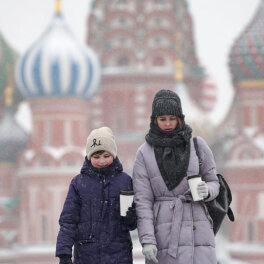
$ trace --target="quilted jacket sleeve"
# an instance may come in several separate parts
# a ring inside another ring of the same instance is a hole
[[[197,140],[201,162],[201,173],[203,177],[203,180],[208,184],[209,192],[209,198],[205,201],[210,201],[216,198],[219,192],[219,183],[218,179],[216,175],[216,166],[213,154],[211,150],[203,138],[199,137],[198,136]]]
[[[139,148],[136,157],[136,159],[133,170],[133,187],[135,195],[134,200],[136,204],[137,219],[139,239],[142,245],[146,243],[156,244],[156,241],[154,233],[153,216],[153,208],[154,198],[151,185],[150,180],[147,173],[146,167],[144,162],[144,158]]]
[[[60,229],[57,239],[56,250],[56,256],[67,255],[72,255],[72,247],[74,243],[77,226],[79,219],[79,215],[81,204],[79,196],[76,187],[76,178],[74,178],[71,183],[69,187],[68,193],[59,219]]]

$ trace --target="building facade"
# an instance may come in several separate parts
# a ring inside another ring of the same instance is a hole
[[[137,1],[95,0],[92,5],[89,18],[87,22],[87,43],[98,53],[103,69],[101,86],[99,91],[91,100],[90,107],[92,111],[89,116],[91,125],[97,127],[103,124],[111,126],[117,136],[119,147],[119,154],[127,170],[131,171],[137,148],[144,141],[144,136],[149,128],[152,100],[156,92],[161,89],[175,89],[177,80],[182,82],[186,88],[189,98],[204,114],[211,110],[216,100],[215,87],[206,77],[204,70],[198,60],[194,40],[192,20],[188,7],[188,3],[184,0],[162,1]]]
[[[218,139],[221,146],[219,154],[219,164],[222,163],[225,175],[231,187],[233,195],[233,200],[232,207],[234,210],[236,221],[227,226],[227,231],[231,242],[229,247],[230,253],[234,258],[257,264],[264,263],[264,208],[263,204],[264,194],[264,176],[263,172],[264,166],[264,69],[264,53],[263,49],[264,41],[264,2],[260,1],[258,8],[252,19],[235,41],[230,52],[229,63],[233,84],[235,91],[235,98],[230,112],[221,126],[220,133],[222,134]]]
[[[208,80],[205,72],[198,60],[195,48],[192,20],[186,0],[154,1],[131,1],[94,0],[87,23],[87,47],[83,47],[76,42],[61,13],[59,0],[57,0],[55,15],[46,31],[20,58],[17,70],[17,81],[20,91],[31,108],[32,116],[32,132],[14,170],[6,177],[15,179],[16,194],[19,200],[19,213],[16,217],[17,229],[17,242],[0,255],[0,263],[35,264],[51,264],[59,262],[55,258],[55,243],[59,227],[58,220],[71,179],[78,174],[85,155],[86,138],[91,129],[106,125],[112,128],[117,139],[118,153],[126,171],[131,173],[136,151],[149,128],[152,100],[156,92],[162,88],[184,92],[184,104],[190,103],[204,117],[212,109],[216,99],[214,84]],[[135,252],[135,258],[140,258],[139,247]],[[193,108],[185,110],[186,117]],[[97,55],[101,63],[102,72],[98,61]]]

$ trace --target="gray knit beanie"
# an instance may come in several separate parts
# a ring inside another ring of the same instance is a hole
[[[184,116],[182,112],[181,101],[178,95],[174,92],[170,90],[166,90],[162,89],[163,90],[158,91],[155,96],[152,105],[152,113],[151,118],[153,119],[157,117],[157,116],[166,115],[173,115],[177,116],[183,120]]]
[[[115,159],[117,155],[117,147],[114,136],[112,130],[108,127],[102,127],[97,129],[92,130],[87,139],[86,150],[86,154],[89,161],[92,155],[92,154],[96,152],[101,150],[109,152]]]

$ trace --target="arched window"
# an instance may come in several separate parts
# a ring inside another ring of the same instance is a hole
[[[42,215],[41,218],[41,239],[43,242],[47,241],[48,237],[47,233],[48,229],[48,224],[47,217],[44,215]]]
[[[163,58],[161,57],[155,57],[153,60],[153,66],[164,66],[165,63]]]
[[[247,241],[250,242],[254,241],[255,236],[255,232],[253,231],[255,231],[254,224],[251,220],[249,223],[248,221],[247,234]]]
[[[117,64],[120,66],[128,66],[129,65],[129,61],[127,57],[120,57],[118,60]]]

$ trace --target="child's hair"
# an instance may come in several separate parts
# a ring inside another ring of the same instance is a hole
[[[91,155],[91,157],[96,155],[100,155],[104,153],[106,151],[104,150],[100,150],[95,152]]]
[[[91,157],[95,152],[102,151],[106,151],[110,153],[115,159],[117,155],[117,148],[116,144],[112,130],[108,127],[103,127],[96,129],[92,130],[87,139],[86,150],[86,154],[89,161]]]

